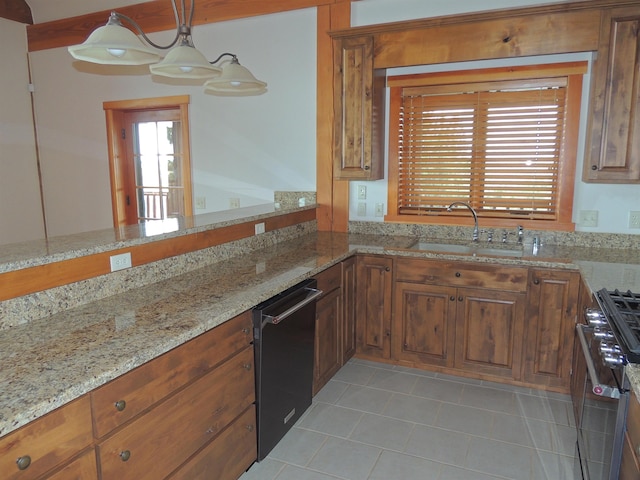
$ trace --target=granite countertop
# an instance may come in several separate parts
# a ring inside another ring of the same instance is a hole
[[[279,292],[358,252],[365,253],[382,253],[433,258],[580,269],[593,289],[604,278],[628,279],[635,274],[635,284],[640,291],[640,256],[636,250],[627,250],[594,252],[594,249],[573,249],[566,247],[545,247],[535,256],[526,255],[521,258],[455,255],[409,249],[418,239],[404,236],[361,235],[318,232],[226,260],[144,287],[138,288],[45,318],[0,331],[0,436],[4,435],[249,309]],[[606,284],[617,288],[618,284]]]

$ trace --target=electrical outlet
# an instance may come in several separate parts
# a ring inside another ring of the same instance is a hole
[[[130,252],[126,252],[121,254],[110,256],[110,261],[111,273],[116,271],[121,270],[132,267],[131,254]]]
[[[195,208],[198,209],[206,209],[206,197],[201,196],[197,196],[195,199]]]
[[[360,216],[366,216],[366,203],[364,202],[359,202],[357,206],[357,215]]]
[[[367,195],[367,187],[364,185],[358,185],[357,187],[357,191],[358,199],[361,200],[365,200]]]
[[[265,222],[255,223],[255,233],[256,235],[260,234],[265,233]]]
[[[585,227],[597,227],[598,223],[598,211],[592,210],[581,210],[579,213],[578,225]]]
[[[640,229],[640,211],[630,211],[629,214],[629,223],[628,225],[630,229]]]
[[[384,215],[384,204],[382,203],[376,203],[375,206],[375,216],[378,217],[383,217]]]
[[[238,198],[230,198],[229,201],[229,208],[239,208],[240,206],[240,199]]]

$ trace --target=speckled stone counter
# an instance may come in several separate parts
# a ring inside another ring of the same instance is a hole
[[[357,252],[417,256],[483,262],[548,266],[560,268],[583,269],[589,285],[596,285],[604,272],[624,279],[628,268],[640,269],[640,255],[634,250],[606,251],[595,254],[594,250],[563,247],[545,247],[536,256],[527,254],[520,258],[465,256],[410,250],[417,237],[405,236],[321,233],[317,232],[211,264],[205,267],[37,320],[0,331],[0,437],[216,326],[303,279],[307,278]],[[635,276],[640,283],[640,272]]]

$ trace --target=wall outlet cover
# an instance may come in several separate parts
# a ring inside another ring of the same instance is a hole
[[[631,229],[640,229],[640,211],[630,211],[629,214],[629,222],[628,227]]]
[[[598,210],[581,210],[579,213],[578,225],[585,227],[598,227]]]

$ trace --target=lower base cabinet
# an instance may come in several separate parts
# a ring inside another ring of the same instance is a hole
[[[254,361],[251,311],[238,316],[15,431],[0,439],[0,477],[4,480],[122,480],[201,479],[236,480],[257,458]]]
[[[169,478],[171,480],[211,480],[214,472],[216,480],[235,480],[257,459],[257,446],[255,434],[256,424],[256,415],[255,406],[252,405],[217,437],[207,445]]]
[[[626,424],[626,429],[623,447],[621,467],[619,480],[636,480],[640,478],[640,403],[638,403],[638,398],[633,390],[629,399],[629,405]]]

